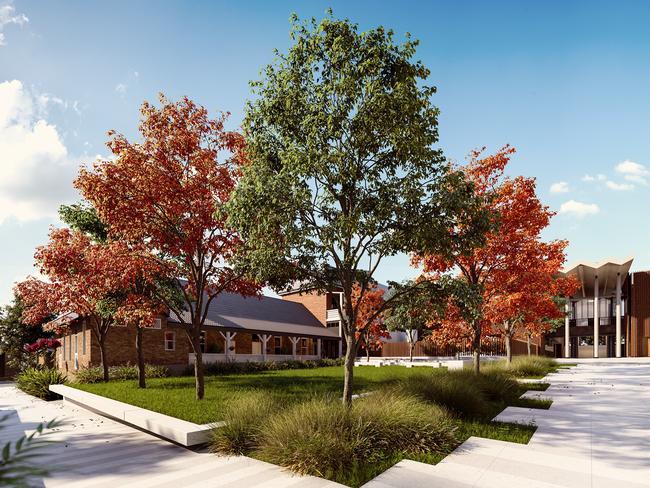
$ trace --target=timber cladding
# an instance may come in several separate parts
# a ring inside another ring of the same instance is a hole
[[[632,297],[630,311],[630,326],[629,349],[629,356],[636,357],[649,356],[648,344],[650,337],[650,271],[633,273]]]

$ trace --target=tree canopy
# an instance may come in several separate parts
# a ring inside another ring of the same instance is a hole
[[[468,249],[480,241],[485,227],[471,186],[458,171],[453,171],[435,145],[438,139],[437,122],[438,110],[430,100],[436,89],[424,83],[431,72],[415,58],[417,42],[407,37],[403,43],[396,43],[393,32],[380,27],[362,33],[349,20],[339,20],[329,16],[320,21],[292,19],[291,46],[287,53],[276,52],[276,60],[264,69],[262,79],[251,84],[256,97],[248,103],[243,127],[247,143],[248,165],[228,207],[231,224],[237,228],[246,243],[236,260],[253,278],[282,287],[292,278],[300,279],[303,285],[323,290],[342,289],[342,323],[347,347],[344,401],[350,402],[358,308],[352,302],[354,284],[361,286],[360,299],[384,257],[416,251],[447,255]]]

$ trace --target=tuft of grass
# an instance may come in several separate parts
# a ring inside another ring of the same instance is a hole
[[[314,475],[355,484],[354,479],[367,481],[366,473],[369,466],[402,456],[449,452],[457,443],[453,421],[444,409],[411,396],[405,396],[392,392],[381,392],[358,400],[348,409],[337,398],[317,398],[298,404],[269,421],[256,454],[260,459],[286,467],[296,473]]]
[[[554,359],[542,356],[517,356],[513,358],[511,365],[504,361],[496,361],[483,365],[483,372],[492,372],[497,371],[506,373],[513,376],[525,378],[542,378],[549,373],[556,371],[560,366]]]
[[[277,412],[280,408],[279,402],[272,396],[259,392],[240,392],[227,402],[223,418],[225,425],[216,428],[212,431],[210,443],[210,450],[215,453],[241,455],[248,454],[259,445],[266,429],[266,422],[270,412]]]
[[[525,408],[542,409],[549,409],[553,402],[549,399],[525,398],[520,398],[513,402],[513,406],[521,407]]]
[[[28,394],[32,395],[47,401],[56,400],[62,397],[48,389],[51,384],[63,384],[67,382],[67,376],[56,369],[44,368],[27,368],[16,376],[16,386],[21,390]]]
[[[550,384],[551,383],[537,383],[529,382],[531,383],[526,383],[519,385],[526,391],[545,391],[549,388]]]
[[[419,375],[406,378],[388,387],[388,389],[402,394],[415,396],[427,402],[443,406],[455,414],[466,417],[481,417],[489,408],[488,402],[480,389],[476,387],[476,381],[473,374],[467,375],[449,372],[445,374],[433,375]]]

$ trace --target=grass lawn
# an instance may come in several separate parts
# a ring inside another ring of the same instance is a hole
[[[139,389],[136,381],[112,381],[108,383],[80,384],[69,384],[73,387],[120,401],[199,424],[215,422],[219,421],[228,401],[236,397],[238,393],[254,390],[263,391],[286,402],[293,402],[306,399],[313,395],[331,394],[341,396],[343,387],[343,368],[338,366],[320,368],[273,371],[257,373],[205,377],[205,398],[199,402],[195,400],[194,377],[174,377],[154,379],[147,379],[147,389]],[[399,366],[389,366],[380,368],[363,366],[355,368],[355,394],[371,390],[378,385],[408,376],[416,370]],[[446,370],[432,370],[435,375]]]
[[[341,396],[343,383],[343,368],[339,366],[310,369],[300,369],[241,374],[205,376],[205,399],[199,402],[194,399],[194,377],[173,377],[147,380],[147,389],[138,389],[136,381],[112,381],[108,383],[84,384],[71,384],[73,387],[200,424],[222,420],[222,415],[247,393],[262,392],[263,396],[275,399],[282,405],[281,411],[304,400],[325,395],[337,398]],[[508,401],[488,401],[484,410],[480,415],[469,418],[454,416],[456,446],[473,436],[526,444],[536,430],[536,426],[494,422],[490,420],[509,405],[531,408],[549,408],[552,401],[543,399],[519,399]],[[381,473],[402,459],[406,458],[434,465],[446,456],[448,452],[431,452],[420,454],[380,454],[375,460],[356,464],[345,472],[323,474],[327,478],[352,487],[358,487]],[[447,375],[446,369],[408,368],[400,366],[377,367],[355,367],[355,394],[375,390],[382,385],[411,377],[425,378],[429,375]],[[518,387],[519,395],[528,390],[542,391],[549,387],[548,383],[520,383]],[[253,450],[246,455],[268,461],[261,452]]]

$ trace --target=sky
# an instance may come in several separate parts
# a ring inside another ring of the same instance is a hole
[[[650,269],[650,229],[647,224],[650,199],[650,58],[650,2],[551,1],[331,1],[184,2],[180,1],[40,2],[0,0],[0,305],[10,302],[14,282],[36,272],[33,268],[34,247],[46,243],[49,226],[61,225],[56,214],[59,204],[79,199],[71,185],[79,167],[107,155],[106,132],[112,128],[136,139],[141,101],[155,101],[160,91],[173,100],[186,94],[212,112],[231,111],[230,127],[239,128],[246,99],[250,97],[249,81],[258,78],[260,70],[273,60],[273,48],[285,51],[289,46],[289,16],[295,11],[301,18],[322,17],[329,6],[337,17],[348,17],[364,30],[381,25],[393,29],[400,41],[407,32],[421,41],[416,56],[432,70],[428,82],[439,89],[432,102],[442,111],[439,120],[440,146],[450,160],[462,161],[471,150],[484,146],[492,152],[509,143],[518,150],[507,172],[536,178],[539,198],[557,213],[544,235],[546,239],[568,239],[567,262],[634,256],[633,270]],[[379,281],[402,280],[417,274],[404,255],[387,260],[378,272]]]

